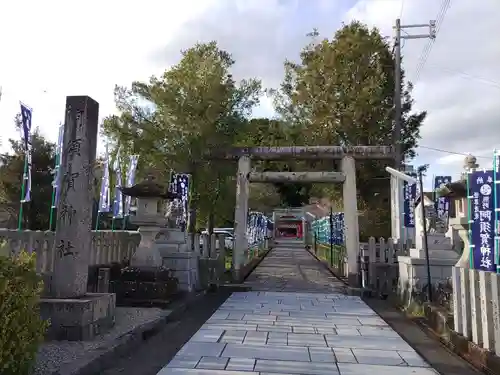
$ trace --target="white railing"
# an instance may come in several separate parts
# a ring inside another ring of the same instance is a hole
[[[500,275],[493,272],[488,272],[458,267],[452,267],[453,299],[454,327],[455,331],[484,349],[494,352],[498,356],[500,356]]]
[[[0,247],[2,247],[13,255],[17,254],[23,250],[36,254],[36,266],[38,272],[45,273],[53,271],[55,254],[54,241],[55,232],[49,231],[35,231],[25,230],[21,231],[6,229],[0,229]],[[89,263],[91,265],[107,264],[129,260],[140,242],[140,236],[139,232],[133,231],[114,231],[107,230],[103,231],[92,231],[90,235],[92,236],[92,244]]]

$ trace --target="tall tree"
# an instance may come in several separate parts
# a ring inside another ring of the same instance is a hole
[[[256,118],[249,121],[247,129],[242,133],[238,143],[244,146],[266,146],[270,147],[287,146],[291,146],[297,143],[299,136],[294,127],[281,120],[262,118]],[[273,183],[276,192],[279,196],[279,202],[274,199],[269,199],[270,189],[260,189],[258,191],[264,194],[261,198],[269,202],[276,203],[285,207],[297,207],[309,203],[311,184],[289,183]],[[284,162],[272,161],[263,161],[255,163],[254,169],[265,171],[297,171],[304,167],[302,163],[293,160],[289,160]]]
[[[388,42],[383,38],[377,29],[371,29],[359,22],[355,21],[338,30],[332,39],[318,40],[318,31],[309,34],[314,40],[301,51],[300,62],[295,63],[288,60],[285,64],[285,78],[276,96],[277,111],[288,121],[301,130],[302,142],[309,145],[391,145],[394,128],[394,81],[395,61]],[[358,180],[358,192],[362,207],[365,203],[374,208],[386,203],[389,196],[389,180],[384,171],[385,162],[375,161],[357,162]],[[419,129],[426,115],[426,112],[412,113],[411,83],[404,84],[404,71],[402,71],[403,114],[401,139],[406,160],[411,160],[415,155],[415,149],[419,136]],[[328,189],[331,195],[338,196],[338,189]],[[327,163],[317,163],[317,167],[324,167]],[[386,220],[382,225],[388,228]]]
[[[234,164],[211,160],[206,155],[208,149],[220,149],[233,145],[237,135],[246,125],[246,117],[258,102],[261,90],[260,82],[254,79],[246,80],[236,83],[229,71],[235,62],[229,53],[218,48],[215,42],[205,44],[198,44],[182,53],[182,57],[179,63],[168,70],[160,77],[152,77],[149,82],[133,82],[131,90],[118,86],[115,91],[116,104],[122,115],[109,118],[104,121],[104,134],[122,145],[127,145],[133,152],[141,155],[141,167],[154,166],[161,169],[168,175],[170,169],[191,174],[193,178],[192,205],[198,208],[203,219],[212,219],[217,215],[216,208],[225,204],[229,192],[235,189],[234,174]]]
[[[46,140],[40,133],[36,128],[32,135],[32,167],[31,176],[32,180],[31,201],[23,204],[22,228],[33,230],[48,230],[52,196],[52,185],[53,177],[50,171],[54,168],[55,158],[55,144]],[[0,209],[7,213],[9,217],[7,225],[12,228],[16,228],[19,212],[25,157],[23,140],[9,139],[13,152],[0,155]],[[16,127],[21,128],[19,115],[16,119]]]

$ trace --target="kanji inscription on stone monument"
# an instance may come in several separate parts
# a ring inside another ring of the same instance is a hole
[[[57,216],[55,242],[55,262],[51,289],[54,298],[75,298],[86,294],[90,251],[91,247],[92,207],[93,203],[92,186],[94,182],[92,170],[95,161],[98,124],[98,103],[89,97],[85,96],[69,96],[66,102],[66,115],[64,128],[63,153],[60,168],[62,178],[60,195],[57,208]]]

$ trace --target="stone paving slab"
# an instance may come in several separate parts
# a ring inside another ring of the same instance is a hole
[[[368,373],[387,375],[434,375],[438,374],[372,310],[359,297],[333,293],[324,293],[254,291],[235,293],[223,304],[177,354],[175,358],[157,374],[159,375],[180,374],[225,374],[229,375],[302,374],[315,374],[364,375]]]
[[[298,246],[289,247],[287,246],[278,246],[271,251],[245,281],[244,285],[252,288],[252,290],[267,291],[317,292],[332,293],[341,293],[345,290],[345,285],[337,279],[304,248],[303,244],[298,243]]]
[[[243,284],[251,287],[252,292],[234,292],[205,323],[177,354],[157,375],[181,374],[274,375],[286,374],[301,375],[365,375],[369,373],[380,375],[438,375],[394,330],[357,296],[344,295],[345,285],[328,272],[311,254],[298,244],[297,246],[279,246],[271,251]]]

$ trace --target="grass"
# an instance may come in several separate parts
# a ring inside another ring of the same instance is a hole
[[[333,245],[333,251],[332,253],[329,244],[320,244],[318,243],[316,247],[316,253],[317,257],[329,263],[329,265],[334,266],[338,265],[344,261],[345,254],[345,250],[344,246],[338,245]],[[314,252],[314,247],[312,249]]]

